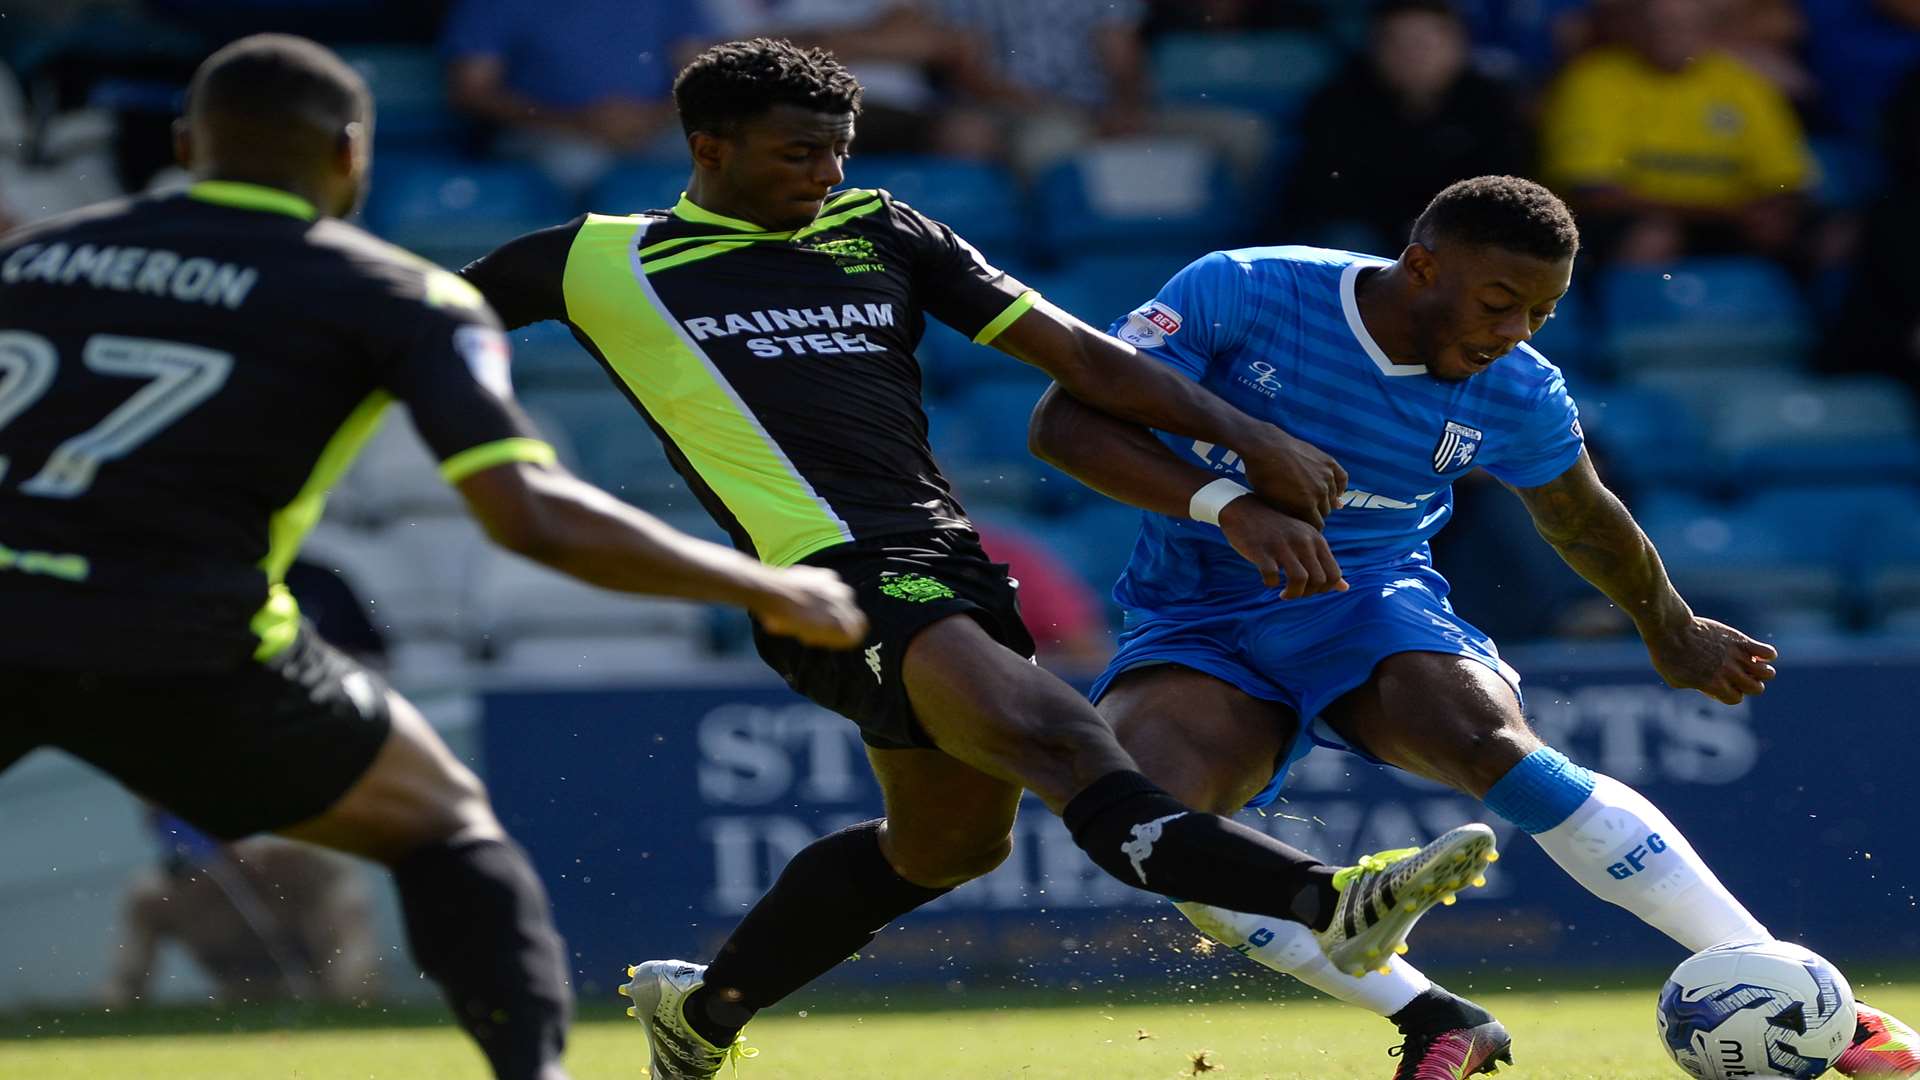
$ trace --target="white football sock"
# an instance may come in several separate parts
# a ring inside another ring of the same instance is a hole
[[[1733,941],[1771,939],[1770,933],[1726,889],[1669,819],[1641,795],[1610,777],[1593,772],[1593,791],[1571,816],[1553,828],[1534,834],[1534,838],[1557,864],[1591,893],[1632,913],[1694,952]]]
[[[1387,974],[1373,973],[1357,978],[1336,970],[1321,950],[1311,929],[1297,922],[1240,913],[1191,902],[1178,902],[1175,906],[1204,933],[1269,968],[1291,976],[1339,1000],[1368,1009],[1386,1018],[1394,1015],[1433,985],[1427,977],[1398,957],[1393,958]]]

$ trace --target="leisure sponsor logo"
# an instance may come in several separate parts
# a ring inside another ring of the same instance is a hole
[[[1474,460],[1485,434],[1480,430],[1452,420],[1447,420],[1433,453],[1432,464],[1434,472],[1443,474],[1465,468]]]
[[[1167,338],[1178,332],[1182,324],[1182,318],[1177,311],[1159,300],[1154,300],[1130,313],[1117,335],[1121,340],[1137,347],[1150,348],[1163,344]]]
[[[1265,361],[1253,361],[1246,372],[1235,376],[1235,381],[1256,391],[1268,398],[1273,398],[1283,385],[1278,378],[1275,366]]]
[[[754,333],[769,335],[746,339],[745,344],[755,357],[772,358],[788,355],[862,353],[886,352],[888,346],[868,340],[867,331],[849,333],[851,327],[879,328],[896,326],[895,305],[888,303],[828,305],[811,308],[776,308],[688,318],[682,324],[696,343]],[[801,333],[781,334],[782,330],[795,330]]]

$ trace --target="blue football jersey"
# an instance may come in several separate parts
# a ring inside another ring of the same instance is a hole
[[[1350,581],[1358,573],[1429,560],[1428,541],[1450,518],[1452,481],[1478,466],[1519,488],[1546,484],[1574,464],[1583,448],[1578,413],[1558,369],[1524,343],[1487,370],[1463,381],[1439,381],[1419,365],[1394,364],[1376,344],[1361,321],[1354,285],[1364,268],[1391,265],[1373,256],[1290,245],[1214,252],[1185,267],[1150,301],[1118,320],[1109,332],[1184,373],[1251,416],[1268,420],[1332,455],[1349,473],[1348,489],[1326,523],[1325,536]],[[1147,512],[1135,551],[1114,592],[1122,606],[1158,612],[1241,604],[1269,595],[1256,570],[1232,549],[1217,526]],[[1174,453],[1226,476],[1244,474],[1244,466],[1228,448],[1160,433]]]

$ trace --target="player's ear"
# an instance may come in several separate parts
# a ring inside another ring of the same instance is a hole
[[[1437,277],[1438,268],[1434,253],[1422,243],[1413,240],[1403,251],[1400,257],[1400,262],[1410,281],[1422,287],[1431,285]]]
[[[689,150],[696,167],[709,170],[718,170],[723,166],[726,155],[728,140],[723,136],[708,131],[694,131],[688,137]]]

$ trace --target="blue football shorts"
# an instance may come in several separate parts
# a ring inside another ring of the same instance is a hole
[[[1130,611],[1117,653],[1090,692],[1096,704],[1122,672],[1163,664],[1177,664],[1217,677],[1253,697],[1285,704],[1299,716],[1305,739],[1297,735],[1269,784],[1247,805],[1264,807],[1275,799],[1291,766],[1319,745],[1379,760],[1341,740],[1319,715],[1338,698],[1365,683],[1381,660],[1400,652],[1421,651],[1460,655],[1484,664],[1520,693],[1518,673],[1501,659],[1491,638],[1455,614],[1447,602],[1448,582],[1427,564],[1411,564],[1348,574],[1349,591],[1287,601],[1265,600],[1254,606],[1177,614]]]

